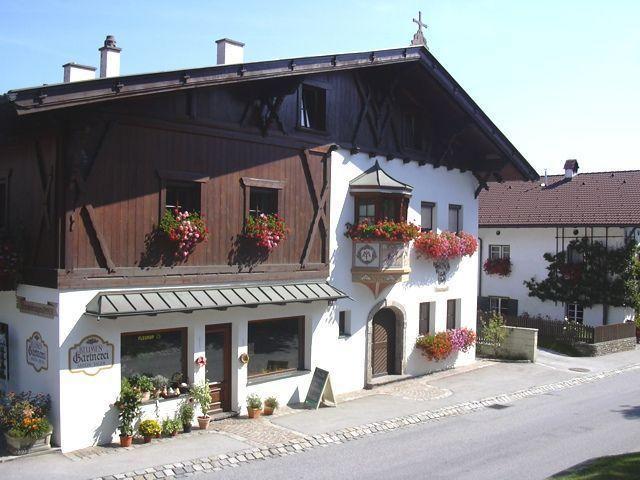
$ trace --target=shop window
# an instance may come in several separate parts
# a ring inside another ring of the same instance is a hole
[[[489,245],[489,257],[491,260],[502,259],[506,259],[510,258],[510,245]]]
[[[343,310],[338,312],[339,337],[346,337],[351,335],[350,316],[350,312],[346,310]]]
[[[254,377],[304,369],[304,317],[251,321],[248,325],[248,353],[249,357],[248,372],[248,377]]]
[[[177,329],[173,330],[166,330],[125,333],[121,334],[121,374],[124,379],[136,374],[150,376],[161,375],[175,383],[184,382],[188,383],[186,367],[186,344],[187,340],[186,329]]]
[[[433,333],[434,329],[432,323],[432,309],[435,303],[431,302],[424,302],[419,304],[419,335],[427,335]]]
[[[584,319],[584,309],[582,305],[576,303],[566,304],[566,316],[567,320],[575,322],[582,324]]]
[[[421,232],[429,232],[434,230],[434,223],[435,203],[429,202],[421,202]]]
[[[168,181],[165,186],[165,209],[172,210],[179,207],[182,211],[197,212],[201,212],[201,187],[200,183],[190,182],[178,182]]]
[[[326,131],[326,89],[308,85],[302,85],[300,93],[300,127],[321,131]]]
[[[249,214],[255,216],[261,214],[269,215],[278,213],[278,190],[269,188],[265,188],[251,187],[249,197]]]
[[[457,318],[459,307],[459,300],[455,299],[448,299],[447,302],[447,306],[446,329],[449,330],[457,328]]]
[[[448,227],[449,231],[453,232],[458,233],[462,230],[462,207],[459,205],[449,204],[449,218]]]

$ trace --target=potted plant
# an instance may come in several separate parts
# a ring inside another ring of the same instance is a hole
[[[259,418],[261,413],[262,405],[262,401],[257,394],[251,394],[247,396],[247,409],[249,418]]]
[[[420,229],[417,225],[406,222],[398,222],[390,220],[381,221],[374,223],[363,221],[354,225],[349,223],[346,224],[347,230],[344,235],[355,241],[385,241],[407,243],[417,238],[420,233]]]
[[[139,392],[133,388],[126,378],[122,382],[120,396],[114,405],[117,409],[120,422],[119,431],[120,429],[120,443],[122,447],[127,447],[131,446],[133,437],[134,430],[133,426],[140,413],[141,398]]]
[[[182,424],[183,428],[183,433],[191,433],[193,419],[195,415],[195,411],[192,398],[182,402],[179,407],[177,415]]]
[[[206,240],[208,236],[208,230],[203,219],[199,213],[195,212],[181,211],[178,207],[172,211],[166,211],[159,224],[159,228],[174,246],[174,256],[177,261],[185,261],[194,250],[197,244]]]
[[[152,438],[159,437],[162,433],[162,428],[158,421],[152,419],[148,419],[141,422],[138,427],[138,431],[140,435],[144,437],[144,443],[150,443]]]
[[[167,395],[167,387],[169,383],[168,378],[162,375],[157,375],[152,378],[152,382],[154,386],[154,395],[156,398],[162,396]]]
[[[273,396],[269,396],[271,397],[266,398],[264,402],[264,409],[263,414],[266,415],[272,415],[274,411],[278,408],[279,404],[277,398]]]
[[[200,383],[192,385],[190,390],[190,394],[200,407],[202,415],[197,417],[199,428],[204,430],[208,428],[211,419],[208,413],[212,402],[209,384],[205,379]]]
[[[246,220],[243,234],[245,239],[255,242],[255,246],[267,254],[276,248],[286,237],[289,231],[283,219],[277,214],[267,214],[261,213],[257,215],[250,215]]]
[[[25,414],[21,422],[5,433],[5,437],[7,448],[10,454],[18,455],[28,453],[34,447],[37,442],[46,447],[50,446],[50,439],[52,432],[52,428],[47,418],[43,417],[34,417],[29,414]]]
[[[171,419],[166,417],[162,422],[162,431],[163,435],[168,436],[176,436],[181,426],[181,421],[177,418]]]

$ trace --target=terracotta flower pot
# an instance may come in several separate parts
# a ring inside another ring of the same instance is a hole
[[[132,444],[133,436],[129,435],[120,435],[120,446],[123,447],[130,447]]]
[[[145,436],[143,437],[144,443],[150,443],[152,439],[152,437],[150,436]]]
[[[151,393],[147,391],[146,392],[142,392],[141,397],[141,401],[144,402],[149,401],[151,397]]]
[[[198,416],[197,419],[199,427],[202,430],[206,430],[208,427],[210,423],[211,419],[209,416],[203,417]]]
[[[254,418],[259,418],[261,414],[262,410],[260,409],[248,408],[248,417],[253,419]]]
[[[265,406],[263,411],[262,414],[262,415],[269,416],[273,414],[274,412],[274,408],[272,407]]]

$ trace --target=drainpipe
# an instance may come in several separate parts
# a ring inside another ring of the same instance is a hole
[[[478,297],[482,297],[482,276],[483,254],[483,243],[482,239],[478,236],[479,250],[479,261],[478,282]]]

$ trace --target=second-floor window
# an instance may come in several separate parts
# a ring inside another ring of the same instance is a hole
[[[325,89],[309,85],[302,85],[300,93],[299,112],[300,117],[299,119],[301,127],[320,131],[326,131],[326,116],[327,111],[326,104],[326,91]]]
[[[434,230],[434,221],[435,203],[429,202],[421,202],[421,230],[424,232],[428,232]]]
[[[249,215],[255,215],[264,214],[269,215],[278,213],[278,192],[276,189],[252,187],[250,190],[249,209]]]
[[[381,195],[377,196],[360,196],[356,197],[356,221],[357,223],[366,221],[372,223],[383,220],[405,221],[408,203],[407,199],[397,195]]]
[[[419,335],[425,335],[429,334],[433,332],[432,321],[431,317],[432,317],[431,311],[432,307],[432,302],[423,302],[419,304]]]
[[[489,258],[492,260],[510,258],[510,245],[489,245]]]
[[[458,299],[448,299],[447,302],[447,311],[446,326],[447,330],[455,329],[457,324]]]
[[[452,232],[459,233],[462,229],[462,205],[449,204],[449,209],[448,230]]]
[[[566,304],[566,316],[568,320],[582,324],[584,317],[584,309],[582,305],[576,303]]]
[[[168,210],[172,210],[179,207],[182,211],[197,212],[201,212],[201,205],[200,184],[193,182],[166,182],[165,207]]]

